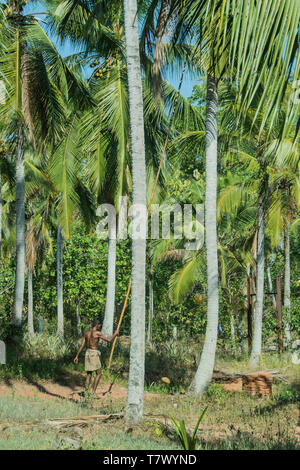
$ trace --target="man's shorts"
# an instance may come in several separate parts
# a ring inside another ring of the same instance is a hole
[[[94,371],[101,368],[100,356],[100,352],[99,350],[87,349],[85,355],[85,371]]]

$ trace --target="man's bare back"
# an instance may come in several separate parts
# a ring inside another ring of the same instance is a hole
[[[101,333],[97,331],[91,330],[86,333],[85,334],[85,343],[87,348],[90,349],[96,350],[98,346],[100,338],[101,338]]]

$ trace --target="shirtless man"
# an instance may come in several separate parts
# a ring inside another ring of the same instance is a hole
[[[106,338],[101,332],[101,325],[99,320],[94,320],[92,324],[92,329],[85,334],[81,345],[75,358],[73,363],[78,364],[78,358],[85,345],[86,346],[85,361],[85,370],[87,373],[86,384],[86,388],[90,387],[92,372],[96,370],[96,376],[93,385],[92,390],[94,395],[96,396],[96,390],[100,380],[101,376],[101,372],[100,351],[97,349],[100,339],[110,343],[119,333],[118,328],[110,338]]]

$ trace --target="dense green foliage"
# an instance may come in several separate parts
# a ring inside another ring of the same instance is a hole
[[[107,241],[99,240],[94,232],[88,234],[82,224],[75,227],[71,240],[64,243],[64,276],[65,310],[68,334],[77,335],[76,305],[79,305],[79,312],[83,329],[88,328],[92,319],[99,316],[103,319],[105,306],[107,262]],[[168,340],[173,334],[173,327],[177,326],[178,334],[187,334],[192,337],[204,333],[206,320],[205,295],[205,279],[200,279],[186,299],[181,304],[175,304],[170,300],[168,281],[173,273],[181,267],[181,261],[166,260],[156,263],[154,274],[154,306],[153,337],[157,340]],[[36,266],[34,276],[34,317],[35,331],[39,330],[39,316],[44,317],[44,329],[50,333],[54,333],[56,329],[56,280],[55,241],[53,242],[53,256],[47,256],[41,266]],[[0,334],[1,338],[6,338],[11,332],[10,320],[13,299],[12,294],[14,286],[14,256],[1,265],[0,282],[1,299],[0,312],[1,319]],[[117,246],[116,279],[116,323],[121,310],[127,289],[130,274],[130,239],[123,241],[119,241]],[[300,275],[300,264],[297,255],[300,248],[300,227],[291,238],[292,315],[291,320],[292,333],[296,336],[300,333],[299,307]],[[246,339],[246,277],[244,277],[242,287],[240,279],[231,285],[231,293],[237,295],[238,309],[234,318],[235,329],[242,319],[242,334]],[[232,313],[232,309],[228,299],[227,289],[221,288],[220,338],[226,340],[231,340],[230,320]],[[263,334],[266,341],[270,337],[276,342],[276,313],[269,296],[266,296]],[[274,254],[274,261],[270,264],[273,280],[279,272],[283,275],[283,252],[278,248]],[[122,334],[129,334],[130,322],[130,301],[122,329]],[[26,315],[27,307],[25,303],[24,323],[26,324]],[[241,341],[242,337],[236,337],[237,342]],[[266,282],[266,292],[268,292],[267,281]]]

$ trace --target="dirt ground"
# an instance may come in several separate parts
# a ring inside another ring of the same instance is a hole
[[[84,387],[77,382],[84,383],[84,377],[80,374],[76,374],[74,381],[74,376],[70,377],[70,383],[68,384],[67,378],[59,383],[54,383],[50,381],[43,381],[41,380],[33,383],[29,383],[24,381],[18,381],[14,380],[7,383],[0,383],[0,396],[13,394],[19,396],[52,399],[58,398],[65,399],[69,399],[73,401],[80,401]],[[112,399],[127,398],[127,388],[119,385],[115,383],[113,384],[100,381],[97,391],[97,394],[100,399],[106,400],[107,398]],[[240,379],[234,382],[222,384],[222,387],[226,390],[232,392],[242,392],[242,380]],[[159,394],[145,392],[145,400],[159,396]]]
[[[21,381],[10,381],[9,384],[0,383],[0,395],[11,395],[12,393],[16,396],[39,398],[54,399],[60,398],[63,399],[69,399],[73,401],[80,401],[82,397],[83,387],[80,385],[68,384],[59,384],[48,381],[40,381],[33,383],[29,383]],[[111,399],[118,399],[127,397],[127,388],[121,386],[117,384],[113,384],[102,382],[100,382],[97,391],[98,397],[103,400]],[[158,394],[145,393],[145,399],[150,399]]]

